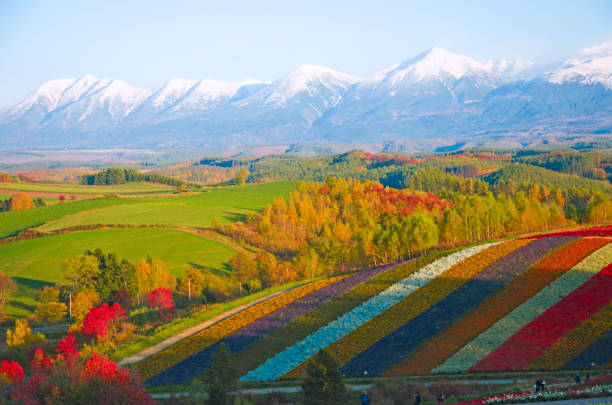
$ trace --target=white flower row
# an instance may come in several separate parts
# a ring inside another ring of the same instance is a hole
[[[272,381],[290,371],[301,363],[317,353],[322,349],[343,337],[374,317],[383,312],[458,263],[473,255],[497,244],[491,243],[465,249],[437,260],[422,268],[408,277],[392,285],[384,291],[310,335],[303,340],[285,349],[242,377],[241,381]]]
[[[569,397],[584,394],[599,394],[597,395],[612,393],[612,385],[596,385],[598,386],[584,388],[577,391],[548,391],[538,392],[522,395],[510,394],[497,396],[484,401],[483,404],[506,404],[513,403],[538,402],[565,399]]]
[[[477,337],[432,371],[433,374],[464,372],[487,356],[496,348],[545,311],[581,285],[608,264],[612,254],[612,244],[608,244],[588,256],[572,268],[496,323]]]

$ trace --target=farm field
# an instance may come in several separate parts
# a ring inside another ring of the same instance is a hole
[[[180,230],[157,228],[95,230],[70,233],[8,243],[0,246],[0,269],[18,282],[18,291],[11,304],[6,307],[6,314],[22,317],[31,315],[37,292],[43,285],[55,283],[60,279],[64,261],[69,257],[99,248],[106,253],[114,253],[133,262],[143,259],[149,254],[166,262],[171,272],[180,277],[187,265],[219,272],[227,272],[226,262],[237,252],[229,246]],[[213,189],[200,193],[183,196],[162,198],[97,198],[59,203],[41,208],[0,213],[0,238],[12,236],[28,228],[41,227],[46,230],[62,229],[71,226],[95,223],[120,224],[146,224],[181,225],[203,227],[211,225],[215,219],[224,222],[242,219],[249,213],[263,208],[277,196],[287,194],[295,188],[296,182],[286,182]]]
[[[242,381],[272,381],[304,377],[304,367],[319,350],[325,348],[339,363],[341,372],[347,377],[416,375],[527,370],[561,370],[582,357],[591,358],[590,347],[598,347],[599,358],[595,368],[612,361],[612,351],[606,347],[612,327],[612,250],[612,227],[592,231],[593,236],[572,232],[486,244],[425,257],[402,264],[355,273],[342,279],[324,284],[299,297],[278,296],[279,309],[272,312],[259,304],[250,311],[236,314],[227,326],[211,327],[139,363],[137,367],[150,386],[181,384],[204,373],[216,348],[222,343],[229,347],[239,365]],[[343,313],[332,315],[334,308],[342,308]]]
[[[42,229],[59,229],[71,226],[104,222],[115,224],[158,224],[204,226],[210,225],[215,218],[226,222],[242,218],[250,211],[262,209],[276,197],[287,194],[295,189],[297,182],[282,182],[213,189],[193,195],[161,198],[100,198],[60,203],[46,207],[20,211],[0,212],[0,238],[13,236],[25,229],[46,225]],[[137,209],[126,208],[134,204],[141,204],[147,209],[146,214],[139,213]],[[99,211],[113,206],[117,206],[112,211]]]
[[[105,186],[69,184],[29,183],[0,183],[0,189],[28,192],[54,193],[70,195],[71,194],[79,194],[100,195],[109,193],[116,194],[131,194],[154,193],[166,193],[175,190],[175,187],[158,184],[148,183],[130,183],[117,185]]]
[[[0,246],[0,269],[6,274],[14,278],[18,283],[20,290],[14,301],[6,310],[8,314],[17,315],[24,314],[23,307],[33,305],[33,296],[26,286],[47,283],[55,283],[61,279],[64,261],[69,257],[82,254],[87,250],[99,248],[106,253],[114,253],[135,263],[149,255],[164,261],[175,276],[182,277],[186,266],[203,268],[217,272],[226,272],[226,262],[237,252],[229,246],[179,230],[150,228],[141,229],[98,230],[57,235],[47,237],[14,242]]]
[[[103,209],[83,211],[48,223],[40,228],[44,230],[52,230],[87,224],[156,224],[203,227],[210,226],[215,219],[225,223],[245,219],[248,213],[264,208],[266,204],[271,203],[274,197],[287,194],[294,189],[296,183],[290,182],[284,182],[219,189],[186,196],[152,200],[136,200],[131,204],[111,206]]]

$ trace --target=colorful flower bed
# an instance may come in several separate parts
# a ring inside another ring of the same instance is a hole
[[[469,271],[474,272],[474,276],[447,296],[382,339],[377,341],[340,369],[346,376],[359,376],[365,372],[369,375],[378,375],[395,364],[400,359],[406,356],[418,345],[446,328],[501,288],[519,274],[526,270],[543,255],[569,241],[567,238],[549,238],[536,241],[525,246],[521,246],[518,241],[510,241],[473,257],[487,255],[471,265]],[[393,356],[385,356],[384,353],[393,353]],[[462,264],[470,265],[466,259]],[[451,277],[445,273],[441,277]]]
[[[346,291],[388,269],[390,265],[376,268],[363,271],[349,276],[309,294],[304,297],[270,313],[238,330],[188,358],[148,380],[146,385],[153,386],[175,384],[180,384],[196,377],[210,367],[211,356],[217,352],[221,344],[225,344],[231,353],[235,354],[267,335],[306,313],[330,300],[334,297]]]
[[[538,392],[530,391],[502,394],[456,403],[458,405],[501,404],[550,401],[567,399],[590,398],[603,397],[612,394],[612,385],[610,382],[612,376],[609,375],[596,378],[588,382],[575,385],[561,386],[543,391]]]
[[[598,367],[604,369],[612,369],[612,328],[600,337],[586,349],[580,353],[570,361],[565,364],[562,368],[568,370],[575,370],[596,368]]]
[[[470,368],[470,371],[499,370],[518,370],[527,366],[541,355],[556,342],[610,302],[612,295],[612,264],[607,266],[574,291],[566,296],[516,333],[482,360]]]
[[[609,240],[598,238],[583,238],[567,244],[543,258],[508,284],[501,290],[434,337],[426,341],[408,356],[382,375],[420,375],[429,374],[431,370],[438,366],[477,336],[556,279],[591,253],[609,242]]]
[[[369,299],[385,290],[395,283],[409,276],[422,267],[432,262],[441,256],[440,252],[432,255],[421,257],[398,266],[392,267],[348,291],[336,297],[332,300],[316,308],[305,315],[294,320],[285,326],[264,337],[236,354],[234,358],[241,376],[256,368],[268,359],[290,346],[304,339],[312,333],[360,305]]]
[[[612,244],[608,244],[588,256],[582,261],[539,292],[471,341],[443,363],[431,372],[436,373],[451,373],[464,372],[484,358],[523,327],[559,301],[565,296],[580,286],[609,263],[612,256]]]
[[[320,280],[295,288],[282,294],[252,306],[211,326],[148,358],[138,363],[137,368],[144,381],[173,366],[228,335],[258,319],[307,295],[347,276],[340,276]]]
[[[268,381],[275,380],[335,341],[341,338],[403,299],[459,262],[494,245],[488,244],[465,249],[438,260],[425,267],[403,280],[393,285],[381,293],[370,299],[361,305],[313,333],[303,340],[282,351],[242,377],[241,380],[250,381]]]
[[[539,357],[527,367],[524,369],[531,370],[556,370],[585,350],[607,332],[612,330],[612,301],[603,308],[560,339],[541,356]]]
[[[587,228],[578,229],[552,233],[535,235],[528,238],[541,238],[559,236],[596,236],[603,237],[612,236],[612,224],[607,226],[603,226]]]

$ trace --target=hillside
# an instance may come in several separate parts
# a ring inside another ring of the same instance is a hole
[[[69,258],[89,250],[101,249],[135,263],[150,255],[165,262],[173,276],[183,277],[186,268],[193,267],[223,276],[230,274],[228,262],[237,252],[237,244],[209,234],[202,234],[200,228],[211,226],[214,222],[227,223],[245,219],[249,214],[261,210],[276,197],[286,195],[296,187],[295,183],[285,182],[213,189],[185,194],[168,194],[167,187],[147,184],[128,184],[104,186],[91,186],[64,184],[4,183],[0,186],[12,187],[11,191],[22,190],[30,193],[42,190],[54,194],[78,191],[94,193],[89,199],[57,202],[44,207],[15,211],[0,212],[0,271],[16,280],[18,292],[5,306],[5,314],[20,317],[30,316],[36,304],[37,289],[61,281],[65,262]],[[98,198],[97,194],[122,193],[118,197]]]
[[[410,261],[330,278],[305,285],[251,307],[191,336],[139,363],[137,367],[150,386],[184,383],[204,373],[210,365],[211,356],[222,342],[231,350],[243,381],[270,381],[303,377],[308,359],[324,348],[336,358],[345,376],[383,376],[470,373],[501,371],[612,368],[612,250],[611,227],[602,227],[484,244],[428,255]]]

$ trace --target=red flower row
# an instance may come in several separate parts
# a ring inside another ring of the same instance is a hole
[[[541,234],[536,235],[528,237],[528,239],[536,239],[548,237],[559,236],[599,236],[601,237],[612,236],[612,224],[607,226],[603,226],[587,228],[584,228],[553,233]]]
[[[560,339],[610,302],[612,295],[612,263],[592,277],[588,281],[536,318],[479,362],[469,369],[471,371],[498,370],[519,370],[529,365]]]

